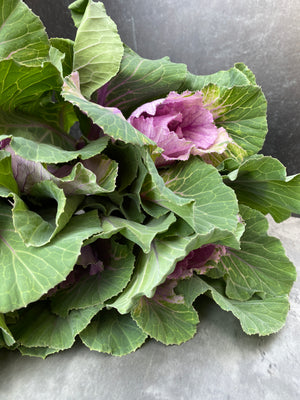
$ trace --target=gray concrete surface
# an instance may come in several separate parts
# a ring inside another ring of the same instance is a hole
[[[286,325],[278,334],[267,337],[247,336],[241,330],[238,321],[229,313],[222,311],[208,299],[204,298],[199,303],[201,324],[194,339],[181,346],[165,346],[154,341],[150,341],[136,352],[122,358],[117,358],[90,351],[78,343],[71,349],[43,360],[27,357],[22,357],[17,353],[0,350],[0,400],[107,400],[202,400],[255,400],[298,400],[300,396],[300,284],[299,277],[290,295],[291,306]],[[300,218],[292,218],[278,225],[271,223],[271,234],[280,238],[290,258],[300,271]]]

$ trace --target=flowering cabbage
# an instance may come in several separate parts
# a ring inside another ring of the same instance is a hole
[[[266,115],[266,100],[251,71],[243,64],[237,64],[229,70],[206,76],[191,75],[184,64],[172,63],[169,59],[145,60],[123,44],[114,23],[106,14],[102,2],[75,1],[70,7],[78,31],[74,42],[61,38],[49,39],[41,22],[21,0],[15,0],[12,6],[3,0],[1,27],[3,37],[11,38],[2,44],[0,59],[1,82],[0,97],[0,348],[17,349],[23,354],[42,357],[71,347],[77,335],[91,349],[116,355],[123,355],[134,351],[144,343],[148,336],[166,344],[179,344],[191,339],[196,332],[199,319],[193,303],[198,296],[208,293],[221,308],[234,314],[247,334],[265,335],[276,332],[284,325],[289,306],[288,295],[295,279],[295,268],[286,256],[280,240],[268,236],[265,214],[270,213],[277,223],[285,220],[292,212],[300,214],[300,174],[287,178],[284,166],[276,159],[257,154],[262,147],[267,130]],[[24,15],[24,30],[20,29],[20,20],[14,15]]]
[[[225,129],[223,127],[219,128],[215,125],[213,114],[207,109],[203,103],[203,95],[200,90],[193,93],[188,90],[180,94],[172,92],[164,99],[155,100],[138,107],[130,116],[128,120],[132,125],[156,143],[163,149],[163,153],[156,161],[157,166],[169,164],[177,160],[186,160],[192,155],[202,155],[215,152],[222,153],[226,150],[227,144],[232,141]]]

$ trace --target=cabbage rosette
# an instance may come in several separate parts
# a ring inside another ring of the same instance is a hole
[[[78,336],[89,349],[119,356],[135,351],[150,337],[168,345],[184,343],[195,335],[199,321],[195,299],[206,294],[223,309],[234,313],[246,334],[270,335],[283,328],[289,308],[288,298],[296,273],[279,240],[268,235],[267,213],[279,223],[300,210],[300,175],[289,177],[279,160],[259,154],[267,134],[266,100],[251,71],[241,62],[228,70],[205,76],[191,74],[185,65],[171,62],[168,58],[147,61],[122,43],[115,24],[107,15],[102,2],[76,0],[69,8],[77,30],[75,41],[63,38],[48,38],[41,20],[20,0],[9,2],[1,0],[1,33],[6,39],[1,48],[0,65],[2,80],[0,97],[0,347],[43,358],[71,347]]]

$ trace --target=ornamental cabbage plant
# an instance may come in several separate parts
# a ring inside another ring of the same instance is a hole
[[[246,334],[270,335],[283,328],[289,307],[288,296],[296,276],[295,268],[287,257],[280,241],[268,235],[268,225],[265,215],[270,214],[277,223],[285,220],[293,213],[300,214],[300,175],[286,176],[286,169],[278,160],[260,153],[267,131],[266,100],[250,69],[242,63],[235,64],[231,69],[206,76],[190,74],[185,65],[171,62],[168,58],[145,60],[122,43],[115,24],[106,14],[103,4],[92,0],[77,0],[69,6],[77,31],[75,40],[48,37],[40,20],[21,0],[1,0],[0,37],[5,38],[1,46],[0,61],[0,206],[0,347],[43,358],[72,346],[77,336],[89,349],[120,356],[134,351],[151,337],[167,345],[184,343],[195,335],[199,319],[193,303],[199,296],[208,295],[225,311],[234,313]]]

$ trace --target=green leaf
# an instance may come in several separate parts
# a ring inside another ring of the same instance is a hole
[[[234,86],[240,86],[252,84],[255,85],[255,79],[253,73],[242,63],[238,63],[232,68],[226,71],[220,71],[216,73],[209,75],[195,75],[189,72],[179,91],[189,90],[194,91],[200,90],[206,86],[210,84],[214,84],[220,87],[232,88]]]
[[[186,75],[187,69],[185,64],[171,63],[168,57],[156,60],[145,59],[141,57],[125,45],[124,56],[118,74],[100,91],[99,96],[101,99],[101,104],[108,107],[118,107],[127,117],[136,108],[142,104],[160,98],[166,97],[169,92],[178,90]]]
[[[23,307],[32,302],[38,299],[49,290],[65,279],[74,266],[78,257],[83,241],[94,234],[98,233],[100,229],[99,222],[96,211],[73,217],[65,228],[48,244],[42,247],[37,248],[33,247],[26,247],[19,235],[15,231],[12,223],[11,208],[5,203],[1,201],[0,228],[0,261],[1,265],[0,274],[0,312],[5,313]]]
[[[196,233],[203,235],[214,233],[215,237],[211,237],[211,241],[217,241],[222,239],[236,242],[235,237],[238,222],[237,218],[238,210],[237,200],[233,191],[228,191],[223,183],[219,174],[215,168],[205,163],[197,157],[193,157],[188,162],[181,162],[161,171],[161,178],[157,173],[155,167],[151,166],[148,159],[148,167],[151,173],[151,179],[146,180],[141,193],[141,198],[153,202],[157,205],[162,206],[171,210],[182,218],[194,229]]]
[[[102,152],[107,145],[108,141],[106,136],[91,142],[81,149],[79,150],[72,150],[68,151],[53,145],[44,143],[40,143],[21,137],[11,137],[10,145],[16,154],[27,160],[38,162],[54,164],[67,162],[79,158],[83,160],[90,158]],[[5,137],[2,135],[0,139]]]
[[[0,7],[1,11],[0,18],[0,60],[4,59],[8,60],[12,58],[18,62],[29,65],[37,65],[42,63],[47,58],[49,50],[49,45],[48,38],[43,25],[39,18],[20,0],[0,0]],[[0,74],[3,80],[4,75]]]
[[[72,347],[76,336],[90,323],[91,319],[95,316],[102,306],[91,307],[81,310],[73,310],[65,319],[51,313],[49,306],[42,301],[32,304],[20,313],[20,318],[18,322],[11,327],[18,343],[28,348],[33,347],[46,347],[53,349],[63,350]]]
[[[256,153],[262,148],[267,131],[267,126],[266,113],[267,105],[266,100],[262,92],[260,87],[251,85],[245,86],[236,86],[229,88],[219,87],[213,84],[210,84],[202,89],[203,95],[203,102],[213,115],[217,126],[225,128],[228,133],[237,145],[246,151],[247,155],[251,155]],[[234,155],[235,149],[236,148],[230,148]],[[237,148],[237,156],[239,156],[239,152]]]
[[[8,346],[12,346],[15,342],[15,340],[9,329],[6,324],[5,317],[4,315],[0,313],[0,332],[2,332],[4,343]]]
[[[70,9],[72,18],[76,27],[78,28],[81,22],[87,6],[89,2],[89,0],[77,0],[70,4],[68,8]]]
[[[199,277],[195,276],[189,280],[185,280],[180,282],[177,288],[177,292],[183,294],[186,301],[190,297],[190,301],[202,294],[206,292],[210,293],[213,299],[223,310],[232,312],[240,321],[243,331],[248,334],[268,335],[276,332],[282,328],[285,322],[289,306],[288,300],[286,296],[282,296],[267,298],[263,300],[259,299],[251,299],[247,301],[241,301],[228,299],[224,293],[224,289],[220,283],[221,282],[208,281],[208,283]],[[189,296],[191,292],[193,296]]]
[[[131,144],[126,144],[120,141],[110,142],[104,153],[111,159],[116,160],[119,166],[119,170],[117,182],[118,190],[120,192],[126,189],[133,181],[139,177],[139,169],[141,162],[141,156],[139,151],[137,147]],[[139,193],[139,190],[135,191],[133,187],[130,191],[132,193],[136,192]]]
[[[156,146],[152,141],[132,126],[124,119],[119,115],[115,114],[111,109],[103,107],[87,100],[83,97],[80,91],[79,82],[77,73],[73,73],[71,76],[66,78],[63,87],[62,94],[63,98],[76,106],[82,111],[97,125],[103,129],[104,133],[108,135],[116,140],[120,140],[126,143],[132,143],[140,146],[149,145]]]
[[[165,214],[165,210],[170,210],[184,219],[191,220],[193,213],[193,206],[194,200],[190,198],[187,199],[179,196],[167,187],[163,179],[160,175],[149,153],[145,151],[144,154],[144,162],[148,172],[141,188],[140,195],[142,201],[142,205],[146,212],[157,218]]]
[[[116,185],[116,181],[118,173],[118,167],[117,163],[101,155],[88,160],[82,164],[83,163],[77,163],[74,167],[69,175],[60,179],[55,179],[59,187],[63,188],[66,195],[83,194],[90,196],[91,195],[100,195],[105,193],[109,193],[114,191]],[[83,164],[87,167],[86,169]]]
[[[284,249],[279,239],[267,235],[268,223],[264,216],[259,212],[245,206],[241,206],[241,214],[246,223],[246,228],[241,240],[241,250],[227,248],[227,255],[222,257],[217,267],[223,271],[226,284],[226,295],[230,298],[237,300],[246,301],[256,294],[262,298],[277,297],[286,296],[289,292],[296,277],[296,273],[295,268],[286,256]]]
[[[193,307],[185,304],[177,304],[154,298],[152,299],[147,299],[146,297],[142,297],[137,305],[131,312],[132,317],[141,329],[155,339],[167,345],[174,344],[180,344],[192,338],[196,332],[196,326],[199,321],[197,313]]]
[[[62,53],[64,54],[64,58],[62,62],[63,74],[63,76],[70,75],[73,70],[73,53],[74,41],[70,40],[71,39],[59,38],[51,38],[50,41],[51,46],[52,46],[57,49]]]
[[[11,157],[10,153],[6,152],[5,150],[1,150],[0,153],[0,186],[8,189],[9,193],[11,191],[18,194],[19,191],[18,186],[14,178],[11,165]]]
[[[129,312],[136,304],[142,296],[153,297],[157,287],[164,282],[168,275],[173,272],[177,262],[183,259],[190,251],[200,247],[202,244],[209,243],[210,237],[203,238],[198,235],[183,237],[179,236],[156,238],[152,241],[150,252],[146,254],[141,251],[138,255],[133,275],[128,285],[120,295],[112,302],[108,301],[109,306],[116,308],[122,314]]]
[[[40,162],[28,161],[15,154],[10,146],[6,148],[11,152],[14,177],[12,174],[12,169],[10,163],[9,152],[4,152],[0,154],[7,154],[0,163],[4,168],[0,177],[0,185],[11,189],[0,195],[4,197],[10,196],[14,196],[16,201],[22,204],[21,200],[9,192],[14,192],[18,193],[19,189],[23,194],[30,195],[36,184],[49,185],[51,184],[41,183],[43,181],[51,181],[54,188],[53,190],[58,190],[55,185],[62,190],[66,196],[83,194],[90,195],[95,194],[100,195],[104,193],[112,192],[115,188],[118,169],[116,162],[109,159],[103,155],[96,156],[78,163],[74,167],[70,166],[65,166],[61,168],[66,168],[63,172],[67,173],[69,168],[70,173],[62,178],[56,177],[55,172],[59,174],[60,170],[54,171],[55,167],[51,165],[52,175]],[[52,157],[58,159],[67,159],[80,156],[82,159],[103,149],[105,143],[100,139],[91,143],[85,151],[79,151],[69,152],[56,148],[51,151],[55,150]],[[66,199],[66,203],[71,202],[75,199]],[[19,141],[16,147],[17,152],[18,151]],[[47,159],[51,159],[51,154],[49,154]],[[19,187],[14,183],[14,178]],[[27,208],[22,205],[22,210]],[[42,192],[40,197],[44,197]],[[14,137],[13,144],[15,143]]]
[[[242,72],[252,85],[256,85],[256,79],[254,73],[243,63],[236,63],[235,66],[235,68]]]
[[[106,13],[103,3],[89,0],[79,26],[77,32],[74,44],[74,56],[73,69],[79,72],[81,89],[82,93],[85,97],[90,98],[93,92],[102,86],[107,82],[118,72],[123,54],[123,44],[118,34],[116,25]]]
[[[107,243],[102,251],[105,259],[104,270],[96,274],[91,276],[87,273],[82,279],[69,288],[57,292],[51,299],[51,307],[53,311],[64,318],[70,310],[84,308],[100,304],[105,302],[122,291],[128,283],[131,277],[133,271],[135,258],[133,254],[131,245],[123,245],[111,240],[109,253],[108,255],[106,249]],[[99,246],[99,252],[101,252],[101,243]]]
[[[113,310],[107,311],[104,310],[98,314],[85,330],[80,333],[80,337],[84,344],[91,350],[102,352],[118,356],[126,355],[134,351],[144,343],[148,335],[142,331],[131,318],[130,314],[120,315],[117,311]]]
[[[0,113],[0,128],[1,138],[8,137],[12,137],[16,138],[21,137],[25,139],[30,140],[37,145],[40,143],[45,143],[57,146],[67,150],[73,150],[75,146],[76,142],[74,138],[67,134],[75,121],[73,106],[69,103],[63,102],[65,103],[53,104],[47,104],[47,107],[42,107],[30,104],[30,106],[27,104],[22,106],[26,112],[10,112]]]
[[[22,199],[14,194],[14,206],[12,212],[13,221],[15,229],[22,239],[25,245],[38,247],[44,245],[52,240],[55,235],[63,229],[70,219],[82,200],[81,196],[66,197],[62,189],[60,189],[51,181],[43,181],[33,186],[29,194],[34,197],[34,201],[37,208],[38,212],[30,210]],[[54,206],[51,204],[51,200],[56,202]]]
[[[157,219],[152,219],[147,223],[143,225],[138,223],[117,217],[112,216],[106,217],[101,218],[100,221],[103,231],[98,235],[103,238],[109,238],[113,235],[119,232],[125,237],[140,246],[144,253],[149,253],[152,241],[157,234],[167,231],[171,224],[176,221],[174,214],[170,213],[161,217]]]
[[[24,355],[32,357],[38,357],[44,359],[49,355],[56,353],[60,351],[59,349],[55,349],[47,347],[30,347],[20,346],[16,349],[18,349],[22,355]]]
[[[228,174],[228,178],[225,182],[234,189],[238,198],[239,202],[256,209],[265,214],[270,213],[276,222],[281,222],[290,216],[290,212],[300,214],[300,175],[287,177],[285,168],[278,160],[271,157],[257,156],[247,160],[236,170]]]
[[[53,90],[60,90],[63,82],[60,73],[52,63],[46,62],[41,66],[27,66],[16,63],[14,60],[4,60],[0,62],[0,76],[2,77],[0,91],[0,108],[5,112],[12,111],[23,104],[29,102],[34,102],[46,92]]]

